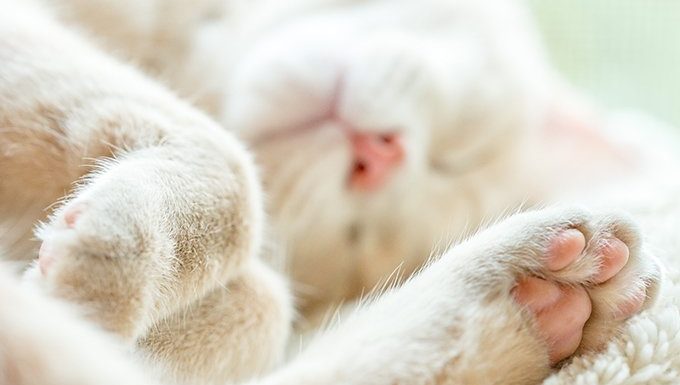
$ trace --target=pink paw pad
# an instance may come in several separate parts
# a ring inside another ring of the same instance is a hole
[[[534,314],[538,332],[547,343],[551,363],[555,364],[573,354],[580,344],[585,323],[590,317],[592,309],[592,302],[584,286],[569,287],[547,280],[535,277],[525,277],[520,280],[512,293],[516,301],[524,306]],[[582,257],[587,247],[587,242],[583,233],[576,229],[568,229],[557,235],[550,244],[545,260],[545,267],[552,272],[562,270]],[[597,252],[600,257],[601,265],[599,270],[592,279],[592,283],[601,284],[616,276],[627,263],[630,251],[624,242],[616,238],[608,240]],[[618,306],[617,318],[627,318],[640,310],[647,296],[643,292]]]
[[[582,232],[576,229],[568,229],[559,234],[550,244],[546,261],[546,266],[549,270],[556,271],[563,269],[575,261],[582,253],[586,247],[586,239]]]
[[[43,241],[38,254],[38,265],[43,276],[47,274],[49,270],[53,265],[55,261],[59,258],[60,251],[55,238],[48,238]],[[86,208],[88,206],[84,203],[76,203],[67,208],[63,213],[63,218],[66,225],[67,229],[74,229],[79,218]]]
[[[598,284],[606,282],[617,274],[625,266],[628,261],[630,252],[628,246],[622,241],[616,238],[613,238],[601,249],[600,254],[602,258],[602,265],[600,270],[593,280]]]
[[[534,315],[537,329],[540,335],[547,343],[551,365],[555,364],[574,353],[580,344],[584,325],[589,318],[592,310],[592,305],[586,290],[582,287],[569,287],[535,277],[526,277],[520,281],[513,290],[513,294],[518,303],[525,305]]]
[[[74,228],[77,221],[80,216],[86,207],[86,203],[78,203],[73,205],[64,211],[64,220],[68,228]]]

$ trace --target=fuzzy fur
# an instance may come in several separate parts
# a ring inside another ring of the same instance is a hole
[[[399,265],[405,277],[422,265],[437,243],[475,230],[483,220],[526,202],[537,202],[544,198],[541,185],[531,178],[534,159],[525,156],[548,108],[550,85],[559,83],[545,63],[526,14],[512,3],[492,1],[297,1],[259,1],[241,10],[238,16],[196,23],[180,42],[190,39],[192,50],[169,60],[163,53],[178,40],[168,34],[160,45],[157,62],[168,63],[168,69],[150,69],[150,73],[173,73],[159,78],[233,130],[249,145],[259,163],[272,219],[273,235],[287,246],[290,270],[307,319],[321,317],[334,303],[358,296],[381,281]],[[408,154],[406,162],[387,186],[373,194],[362,194],[346,189],[347,172],[351,164],[350,151],[335,119],[328,116],[332,108],[340,118],[367,132],[395,131],[402,134]],[[106,48],[126,46],[127,42],[105,28],[97,28],[96,17],[73,17],[66,1],[67,20],[93,31]],[[130,49],[125,53],[149,68],[147,56]],[[195,20],[200,7],[184,19]],[[173,69],[179,61],[186,63],[181,71]]]
[[[647,287],[650,307],[659,290],[660,270],[632,221],[624,215],[561,207],[514,216],[456,246],[398,288],[376,298],[317,338],[298,356],[267,376],[272,366],[280,363],[292,316],[291,299],[282,278],[262,263],[264,224],[261,194],[252,160],[236,139],[208,118],[128,66],[111,59],[43,13],[43,8],[0,0],[0,161],[0,214],[15,226],[9,234],[11,257],[36,253],[28,234],[35,220],[46,220],[38,235],[56,259],[44,275],[36,264],[25,279],[61,298],[79,304],[85,317],[118,336],[146,367],[156,368],[165,382],[212,383],[236,382],[260,375],[262,384],[348,383],[353,384],[537,383],[549,373],[545,344],[535,334],[531,318],[508,295],[518,276],[531,274],[586,287],[599,265],[597,250],[608,236],[616,235],[631,247],[631,259],[619,277],[591,290],[595,311],[586,328],[575,372],[619,329],[615,308],[639,287]],[[136,62],[183,94],[199,78],[197,102],[245,140],[260,163],[277,235],[291,246],[293,279],[313,289],[303,308],[308,315],[372,286],[402,262],[407,273],[419,268],[438,239],[465,231],[527,199],[527,191],[537,192],[536,201],[554,196],[533,185],[537,139],[552,108],[565,106],[547,95],[563,87],[544,64],[520,10],[501,2],[431,1],[424,4],[400,1],[294,3],[277,10],[269,4],[233,36],[220,21],[210,29],[195,20],[211,20],[210,1],[187,9],[185,3],[144,3],[150,12],[133,12],[139,4],[66,2],[54,9],[65,21],[98,35],[97,45]],[[4,381],[17,384],[95,383],[102,367],[86,362],[113,354],[115,345],[58,305],[44,306],[43,294],[26,292],[9,276],[0,288],[7,307],[19,310],[2,314]],[[369,130],[397,127],[408,140],[409,160],[401,174],[374,197],[346,194],[343,175],[349,161],[331,121],[317,119],[329,97],[338,94],[342,116]],[[584,231],[590,246],[578,264],[553,276],[540,263],[552,236],[569,226]],[[117,384],[146,381],[123,354],[106,358]],[[96,32],[103,8],[139,16]],[[219,36],[227,36],[235,57],[209,57]],[[330,29],[311,35],[302,33],[322,26],[347,23],[358,29],[355,35]],[[289,135],[288,128],[304,123],[313,127],[303,135]],[[333,58],[330,42],[345,46],[347,55]],[[55,360],[79,361],[68,374]],[[37,327],[22,319],[46,319],[51,328]],[[664,215],[641,216],[640,220],[663,224]],[[661,228],[652,247],[673,236]],[[41,209],[66,196],[46,217]],[[643,180],[664,193],[679,190]],[[451,17],[465,26],[447,30]],[[76,209],[80,214],[74,227],[68,219]],[[35,357],[34,365],[26,367],[25,353]],[[55,356],[54,343],[67,348]],[[199,87],[214,80],[218,87]]]

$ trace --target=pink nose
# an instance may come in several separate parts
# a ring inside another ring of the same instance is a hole
[[[361,133],[349,132],[354,159],[349,180],[350,187],[360,190],[367,191],[373,191],[379,188],[385,184],[393,170],[401,163],[404,157],[404,149],[399,135],[395,134]]]

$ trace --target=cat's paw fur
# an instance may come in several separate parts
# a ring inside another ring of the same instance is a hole
[[[583,287],[588,291],[592,304],[592,312],[585,325],[579,351],[596,349],[615,336],[619,326],[631,314],[625,309],[640,301],[634,306],[635,310],[651,307],[657,295],[661,277],[660,264],[644,248],[636,225],[627,215],[620,213],[594,213],[582,208],[557,207],[517,215],[484,232],[475,240],[475,244],[488,249],[484,263],[483,276],[476,276],[478,286],[483,283],[492,284],[490,280],[504,283],[488,290],[492,296],[505,295],[510,287],[523,277],[532,276],[562,285]],[[565,267],[556,270],[548,268],[551,246],[556,238],[571,228],[580,231],[585,239],[585,246],[576,259]],[[612,277],[603,280],[598,278],[607,261],[608,250],[614,238],[622,241],[628,249],[628,258],[623,267]]]
[[[115,193],[97,198],[79,197],[57,210],[50,220],[39,229],[38,234],[42,241],[38,260],[27,274],[32,280],[57,296],[79,304],[87,311],[89,317],[109,330],[127,338],[135,338],[149,321],[148,314],[155,307],[153,295],[161,290],[159,278],[170,272],[173,259],[173,244],[163,229],[159,217],[140,207],[143,202],[134,202],[134,194],[130,194],[126,200],[130,205],[122,205]]]

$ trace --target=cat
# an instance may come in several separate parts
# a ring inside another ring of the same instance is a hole
[[[237,140],[211,120],[131,68],[107,57],[35,8],[3,0],[1,13],[0,74],[2,136],[0,140],[2,214],[11,219],[20,215],[40,219],[39,209],[67,195],[38,232],[42,242],[39,258],[25,278],[55,296],[81,305],[88,319],[114,333],[171,381],[206,383],[241,380],[267,372],[279,359],[288,336],[292,313],[291,300],[282,278],[261,262],[263,229],[262,199],[252,160]],[[572,209],[555,209],[518,215],[456,247],[400,287],[375,300],[340,325],[316,339],[302,355],[265,380],[274,383],[331,382],[350,377],[380,383],[442,383],[465,380],[474,383],[522,383],[538,381],[547,374],[550,364],[573,353],[576,347],[556,344],[565,328],[549,331],[530,303],[513,299],[511,292],[526,275],[577,286],[593,312],[580,312],[574,330],[568,330],[582,351],[601,346],[624,317],[652,304],[659,280],[658,264],[642,249],[634,226],[624,217]],[[26,319],[42,319],[41,298],[25,294],[9,277],[4,289],[8,301],[21,300],[16,312],[4,312],[6,327],[1,330],[5,342],[22,335],[30,344],[7,344],[14,352],[3,358],[8,382],[32,381],[36,367],[43,383],[62,381],[53,362],[75,352],[82,359],[85,348],[114,350],[90,332],[84,340],[62,338],[85,328],[80,322],[58,314],[53,331],[28,323],[30,339],[20,327]],[[554,256],[550,246],[567,229],[577,229],[583,245],[569,255],[570,266],[556,272],[545,266]],[[93,375],[100,365],[74,367],[66,376]],[[27,366],[20,353],[27,348],[46,365]],[[54,356],[53,343],[41,345],[40,337],[71,347],[61,356]],[[621,262],[603,282],[597,279],[610,259]],[[607,251],[614,237],[629,256]],[[375,179],[358,177],[356,186],[370,190]],[[375,147],[357,137],[357,150]],[[499,363],[511,350],[514,359]],[[552,357],[554,347],[565,350]],[[486,324],[481,336],[478,324]]]
[[[605,170],[610,180],[631,177],[635,155],[622,156],[616,133],[609,136],[597,126],[604,125],[548,65],[527,11],[518,2],[457,0],[397,1],[298,0],[294,1],[260,1],[234,16],[194,25],[189,63],[183,70],[171,69],[163,81],[210,113],[249,145],[260,167],[275,237],[287,246],[288,268],[294,282],[300,308],[312,329],[339,303],[357,298],[390,276],[407,277],[421,266],[434,249],[473,232],[485,221],[520,206],[530,207],[558,200],[567,190],[594,189],[611,181],[601,177]],[[573,156],[592,166],[585,170],[573,165]],[[154,60],[175,66],[180,60]]]
[[[186,11],[179,28],[182,37],[135,34],[135,42],[128,43],[115,28],[113,33],[88,12],[84,16],[78,1],[61,4],[64,18],[100,37],[109,51],[131,46],[125,54],[175,89],[231,129],[250,146],[260,167],[275,237],[287,246],[288,268],[294,280],[300,306],[308,321],[321,319],[334,304],[361,295],[398,268],[403,278],[420,267],[436,245],[474,231],[485,219],[520,205],[545,200],[543,178],[535,178],[534,137],[551,102],[551,85],[562,86],[544,60],[527,15],[514,3],[489,1],[296,1],[262,1],[236,12],[237,16],[205,20],[205,10]],[[166,42],[141,54],[135,48],[145,40]],[[182,52],[169,59],[164,52]],[[106,15],[101,4],[92,8]],[[115,10],[122,7],[102,2]],[[167,21],[162,13],[157,19]]]
[[[226,106],[219,119],[227,126],[237,127],[260,163],[274,225],[288,246],[292,276],[305,289],[301,301],[308,318],[319,318],[331,304],[356,297],[378,284],[398,266],[405,277],[422,265],[436,243],[475,229],[483,220],[532,198],[530,183],[520,171],[530,169],[521,155],[531,127],[535,126],[537,106],[546,98],[543,86],[551,78],[547,67],[540,66],[540,51],[523,28],[525,18],[520,9],[498,2],[440,1],[373,1],[365,2],[300,2],[308,9],[282,14],[277,11],[255,31],[247,51],[235,64],[225,92]],[[513,47],[512,53],[501,47]]]
[[[214,31],[206,45],[213,56],[196,54],[204,62],[228,63],[215,79],[225,79],[221,110],[214,114],[226,127],[233,127],[255,155],[261,170],[274,230],[287,246],[291,274],[299,289],[299,304],[312,325],[327,315],[329,306],[358,297],[400,268],[397,276],[407,277],[422,265],[435,247],[475,231],[484,221],[520,206],[531,207],[559,200],[566,192],[583,187],[589,189],[647,171],[635,157],[616,142],[621,132],[608,133],[597,126],[605,125],[547,63],[528,13],[515,1],[338,1],[261,2],[242,23],[240,56],[214,61]],[[574,165],[574,156],[591,165],[588,170]],[[638,147],[631,153],[647,153]]]

